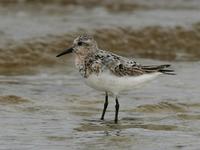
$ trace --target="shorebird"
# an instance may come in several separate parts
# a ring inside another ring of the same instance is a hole
[[[101,116],[101,120],[104,120],[104,116],[108,105],[108,93],[114,94],[116,104],[115,107],[115,118],[114,122],[117,123],[118,121],[119,104],[118,99],[119,94],[123,91],[129,90],[133,90],[135,87],[139,86],[144,83],[152,80],[162,74],[174,75],[174,71],[170,69],[165,69],[171,66],[169,64],[144,66],[139,64],[132,59],[127,58],[122,56],[120,56],[111,52],[99,49],[97,43],[92,36],[84,34],[78,37],[73,41],[72,47],[66,49],[55,57],[59,57],[65,54],[71,53],[75,53],[75,65],[87,85],[97,90],[105,92],[105,99],[103,111]]]

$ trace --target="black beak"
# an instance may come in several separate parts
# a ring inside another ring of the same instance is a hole
[[[73,51],[73,46],[72,48],[66,49],[61,53],[56,56],[57,57],[59,57],[66,54],[74,52]]]

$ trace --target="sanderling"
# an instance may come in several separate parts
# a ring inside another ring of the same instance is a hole
[[[127,90],[132,90],[136,87],[157,77],[162,74],[166,74],[173,75],[173,70],[167,69],[170,65],[167,64],[155,66],[149,65],[151,66],[144,66],[139,64],[133,60],[115,54],[98,48],[97,43],[91,36],[87,35],[81,35],[74,40],[72,47],[65,50],[56,57],[59,57],[65,54],[71,53],[75,53],[75,64],[84,80],[87,85],[95,89],[105,92],[105,99],[104,108],[101,116],[101,120],[104,120],[104,116],[108,105],[108,93],[112,93],[114,95],[116,103],[115,108],[115,123],[119,122],[118,121],[118,115],[119,107],[118,96],[120,92]]]

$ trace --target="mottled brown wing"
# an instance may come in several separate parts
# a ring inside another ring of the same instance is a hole
[[[142,69],[140,65],[136,64],[137,63],[131,60],[127,60],[129,59],[125,58],[115,55],[112,54],[111,57],[110,57],[103,59],[103,63],[110,72],[117,76],[121,76],[119,77],[126,76],[136,76],[141,75],[145,73],[143,69]]]
[[[115,75],[120,77],[125,76],[137,76],[150,73],[159,72],[167,74],[173,74],[173,70],[165,69],[168,68],[170,65],[151,66],[143,66],[137,63],[133,60],[120,56],[117,55],[110,52],[101,51],[96,57],[99,58],[96,60],[100,60],[101,64],[101,68],[103,72],[104,68],[105,70],[104,65],[112,73]]]
[[[103,59],[102,57],[101,61],[104,67],[105,66],[107,67],[102,70],[106,69],[110,70],[110,72],[117,76],[121,77],[124,76],[137,76],[141,75],[145,73],[143,69],[142,69],[140,65],[139,65],[134,61],[121,56],[119,56],[115,54],[106,52],[107,53],[102,52],[99,57],[102,55],[103,55]]]
[[[119,77],[126,76],[137,76],[141,75],[145,73],[143,69],[142,69],[138,66],[129,66],[122,64],[118,64],[120,65],[117,65],[113,68],[110,69],[111,72],[117,76],[121,76]]]
[[[165,74],[174,75],[174,70],[167,69],[170,65],[166,64],[168,65],[152,66],[143,66],[133,63],[130,61],[123,62],[119,61],[121,63],[116,63],[115,61],[115,66],[114,64],[111,68],[110,66],[110,71],[117,76],[121,76],[119,77],[126,76],[138,76],[144,74],[152,73],[156,72],[160,72]]]

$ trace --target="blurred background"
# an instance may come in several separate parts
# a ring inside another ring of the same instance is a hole
[[[200,102],[199,98],[200,84],[199,80],[200,72],[200,0],[95,0],[0,0],[0,149],[15,149],[19,150],[28,149],[93,149],[146,149],[150,150],[171,149],[198,149],[200,141]],[[114,102],[111,98],[106,116],[106,121],[102,122],[99,119],[104,103],[104,93],[99,93],[83,84],[73,62],[73,55],[65,56],[59,59],[54,56],[71,45],[74,38],[83,33],[92,34],[97,41],[100,48],[111,51],[121,55],[133,58],[139,63],[146,65],[155,64],[170,63],[177,74],[176,76],[164,76],[141,89],[135,89],[131,92],[122,94],[121,99],[120,123],[117,125],[113,124],[114,110]]]

